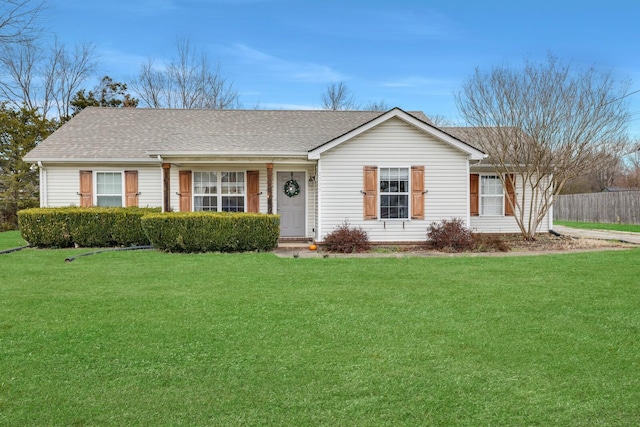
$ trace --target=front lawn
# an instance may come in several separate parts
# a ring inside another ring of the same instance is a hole
[[[270,254],[166,254],[154,251],[103,253],[64,263],[64,258],[86,250],[26,250],[0,256],[0,425],[109,425],[120,426],[179,425],[356,425],[360,426],[401,425],[638,425],[640,421],[640,267],[638,250],[523,257],[346,258],[278,258]]]
[[[598,223],[581,222],[565,221],[560,221],[554,220],[554,224],[562,225],[568,227],[585,229],[608,230],[630,232],[636,232],[640,233],[640,225],[622,224]]]
[[[0,232],[0,251],[13,248],[24,246],[27,244],[22,238],[19,231],[10,231],[6,232]]]

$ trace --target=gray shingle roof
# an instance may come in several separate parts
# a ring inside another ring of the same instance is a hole
[[[25,161],[69,160],[150,160],[150,154],[175,153],[211,153],[271,155],[288,153],[301,155],[378,117],[382,112],[362,111],[291,110],[209,110],[104,108],[89,107],[73,118],[25,156]],[[422,112],[411,112],[413,116],[424,121],[428,120]]]

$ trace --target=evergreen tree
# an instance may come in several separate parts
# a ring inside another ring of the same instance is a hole
[[[17,211],[29,207],[35,207],[39,205],[38,171],[22,160],[24,156],[40,142],[55,130],[55,122],[42,117],[37,111],[24,107],[19,110],[10,109],[4,102],[0,107],[0,230],[12,229],[17,227]]]

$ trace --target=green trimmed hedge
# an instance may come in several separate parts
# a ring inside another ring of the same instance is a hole
[[[168,213],[149,214],[142,218],[142,225],[152,245],[156,248],[171,252],[231,252],[254,251],[268,251],[274,249],[278,244],[280,219],[279,215],[273,215],[248,213],[180,212]]]
[[[71,247],[76,245],[82,247],[102,247],[148,245],[151,243],[142,229],[141,220],[144,215],[159,212],[160,208],[105,208],[95,207],[89,208],[68,207],[64,208],[37,208],[18,211],[18,224],[23,238],[32,245],[38,247],[54,247],[58,248]]]

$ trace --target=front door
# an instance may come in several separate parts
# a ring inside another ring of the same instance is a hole
[[[280,214],[280,237],[305,237],[305,201],[306,197],[305,172],[277,172],[277,213]]]

